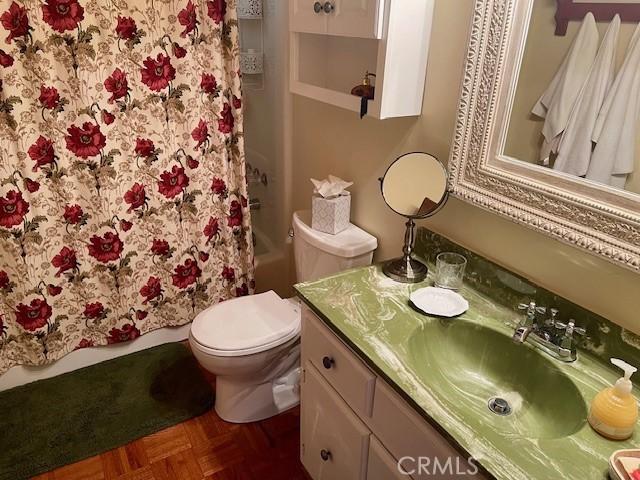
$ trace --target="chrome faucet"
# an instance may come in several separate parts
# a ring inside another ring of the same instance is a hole
[[[583,336],[587,333],[584,328],[576,327],[573,319],[565,323],[559,321],[559,312],[556,308],[549,309],[550,317],[540,324],[537,318],[538,314],[545,314],[548,309],[536,305],[534,301],[527,304],[520,304],[518,308],[525,311],[525,316],[516,328],[512,337],[515,342],[522,343],[528,341],[533,345],[553,357],[566,362],[576,361],[577,353],[575,335]]]

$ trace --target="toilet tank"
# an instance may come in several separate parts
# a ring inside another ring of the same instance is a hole
[[[293,214],[294,248],[297,282],[305,282],[315,280],[348,269],[371,264],[374,251],[377,247],[377,239],[358,227],[352,224],[345,230],[335,235],[324,233],[311,228],[311,211],[298,211]]]

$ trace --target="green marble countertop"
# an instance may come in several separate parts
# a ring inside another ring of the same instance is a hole
[[[379,265],[348,271],[318,281],[295,285],[299,296],[377,372],[408,400],[417,411],[479,462],[487,472],[499,479],[548,480],[557,478],[587,480],[608,478],[608,458],[614,450],[637,447],[640,436],[637,430],[632,438],[623,442],[610,441],[600,436],[591,429],[585,418],[570,435],[558,438],[528,438],[524,435],[510,435],[502,433],[489,421],[468,421],[471,411],[461,402],[452,405],[451,399],[439,394],[433,383],[438,381],[439,375],[429,376],[430,382],[424,381],[424,364],[421,376],[409,344],[413,334],[434,322],[455,322],[461,319],[511,336],[516,322],[521,318],[515,312],[495,303],[491,299],[466,285],[459,293],[469,301],[470,309],[458,318],[445,320],[421,314],[409,305],[409,296],[412,291],[432,284],[429,279],[421,284],[409,285],[397,283],[383,275]],[[596,393],[616,380],[616,372],[599,359],[585,351],[578,351],[578,361],[568,364],[553,360],[561,371],[572,380],[583,398],[584,404],[575,407],[586,411]],[[467,390],[469,401],[474,401],[472,387]],[[424,348],[429,348],[427,336]],[[518,345],[523,348],[534,348],[527,345]]]

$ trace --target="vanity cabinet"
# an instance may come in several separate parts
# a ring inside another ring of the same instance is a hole
[[[304,306],[301,344],[303,370],[301,384],[301,461],[313,480],[349,480],[452,479],[456,478],[481,479],[486,478],[438,432],[411,407],[380,377],[370,370],[358,356],[333,333],[308,307]],[[398,459],[402,459],[402,465],[409,474],[403,474],[398,467]],[[436,462],[440,467],[434,470]]]
[[[291,30],[298,32],[368,38],[381,38],[382,29],[385,0],[325,0],[321,1],[315,0],[291,0],[290,5]]]

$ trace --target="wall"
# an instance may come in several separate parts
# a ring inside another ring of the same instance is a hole
[[[378,179],[393,160],[402,153],[417,150],[427,151],[446,161],[449,155],[469,26],[473,4],[473,0],[435,0],[436,5],[422,117],[379,121],[367,118],[360,120],[356,114],[298,96],[294,96],[293,177],[292,205],[294,209],[310,208],[311,185],[309,177],[322,178],[331,173],[356,182],[351,189],[353,196],[352,221],[378,237],[380,247],[376,253],[376,260],[387,259],[400,254],[404,220],[388,210],[380,195]],[[466,247],[530,279],[536,283],[625,327],[640,333],[640,276],[505,219],[452,198],[447,206],[436,216],[421,223]]]
[[[512,111],[512,118],[505,147],[505,153],[513,157],[532,163],[538,163],[542,136],[543,119],[531,114],[531,110],[553,79],[572,43],[580,27],[580,22],[570,22],[565,36],[554,35],[555,25],[556,0],[535,0],[531,17],[525,50],[520,71],[520,76]],[[622,23],[618,37],[616,63],[618,69],[624,60],[629,42],[636,28],[636,23]],[[625,190],[640,193],[640,155],[636,155],[636,170],[627,179]],[[603,38],[610,23],[600,21],[597,25],[601,40]],[[640,153],[640,135],[638,135],[637,150]]]

